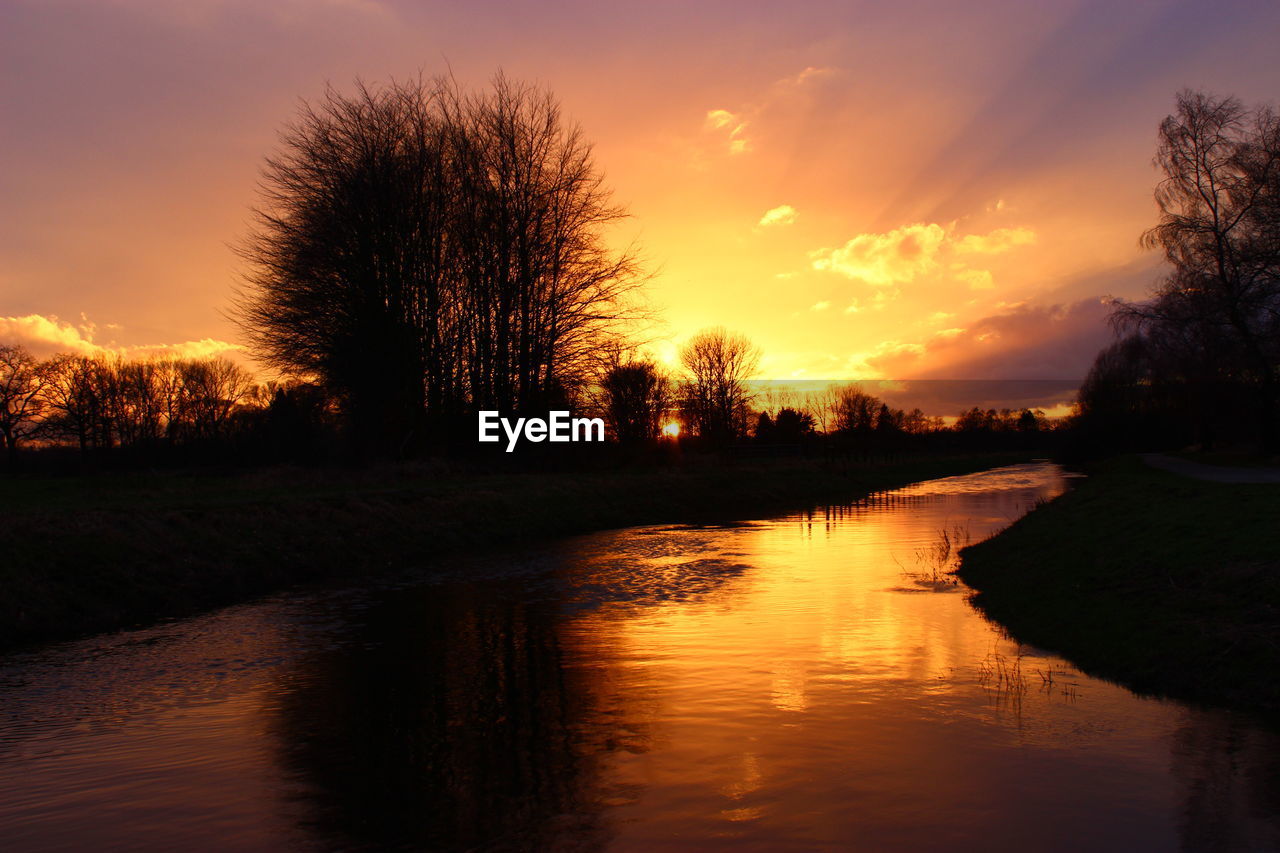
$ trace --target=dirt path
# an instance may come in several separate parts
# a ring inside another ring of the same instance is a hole
[[[1159,454],[1141,454],[1143,460],[1150,466],[1197,479],[1225,483],[1280,483],[1280,468],[1256,468],[1209,465]]]

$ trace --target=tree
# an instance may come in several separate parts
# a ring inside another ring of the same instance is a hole
[[[168,406],[165,397],[167,391],[162,363],[155,360],[128,361],[118,360],[111,366],[111,389],[106,402],[120,444],[130,446],[158,445],[165,431],[165,417]]]
[[[761,412],[760,423],[757,427],[757,437],[763,440],[783,444],[797,444],[812,435],[814,431],[814,418],[809,414],[787,406],[779,409],[774,417],[770,418],[767,412]],[[763,435],[761,430],[764,426]]]
[[[1169,334],[1156,338],[1133,332],[1099,351],[1080,389],[1071,425],[1082,452],[1125,451],[1184,446],[1194,441],[1207,449],[1212,448],[1220,431],[1232,421],[1229,388],[1216,381],[1201,381],[1210,372],[1193,362],[1200,361],[1182,343]]]
[[[904,432],[905,413],[901,410],[890,408],[887,404],[882,402],[876,416],[876,428],[877,432],[889,434]]]
[[[635,443],[657,438],[672,404],[671,381],[655,362],[648,359],[618,357],[610,366],[600,384],[606,420],[617,439],[624,443]]]
[[[998,413],[993,409],[984,410],[976,406],[960,415],[957,420],[954,427],[957,432],[992,432],[998,425]]]
[[[725,444],[744,436],[747,430],[748,406],[751,396],[745,382],[756,373],[761,351],[743,335],[718,327],[698,332],[680,351],[681,360],[689,377],[683,388],[683,403],[686,419],[701,437],[714,444]]]
[[[46,363],[47,378],[45,397],[48,406],[45,424],[52,436],[75,442],[82,452],[95,448],[111,447],[112,442],[110,425],[106,415],[106,403],[102,379],[102,365],[94,359],[81,355],[58,354]]]
[[[317,104],[306,104],[283,135],[281,152],[267,160],[255,230],[241,250],[251,269],[237,302],[236,313],[257,356],[290,374],[317,378],[334,392],[363,447],[393,451],[475,408],[533,410],[558,402],[590,373],[596,348],[618,335],[631,315],[627,298],[640,281],[634,253],[609,250],[603,231],[624,215],[612,202],[579,128],[565,123],[551,94],[498,77],[488,93],[467,96],[447,81],[395,83],[373,89],[361,84],[350,97],[330,89]]]
[[[832,418],[834,431],[845,434],[870,432],[876,427],[878,410],[882,403],[878,398],[863,391],[861,386],[855,383],[850,383],[833,389]]]
[[[179,435],[186,441],[207,442],[225,438],[234,412],[252,390],[252,377],[240,366],[226,359],[211,359],[182,361],[177,364],[178,398],[170,430],[171,435]]]
[[[0,437],[4,442],[9,468],[14,465],[19,443],[33,433],[38,426],[44,407],[43,393],[46,382],[46,373],[32,355],[23,347],[16,345],[0,345]]]
[[[917,407],[910,412],[903,415],[903,430],[908,433],[914,435],[923,435],[935,429],[933,421],[925,414],[923,410]]]
[[[41,427],[53,439],[75,443],[83,451],[108,451],[114,448],[154,448],[159,446],[217,442],[229,437],[232,417],[252,389],[252,378],[243,368],[225,359],[128,361],[118,357],[92,357],[60,353],[41,366],[44,379],[42,394],[45,405]]]
[[[1277,366],[1280,362],[1280,120],[1270,108],[1246,109],[1237,98],[1218,98],[1198,92],[1182,91],[1177,96],[1176,112],[1161,122],[1156,162],[1165,176],[1154,194],[1159,210],[1158,224],[1143,235],[1143,245],[1162,250],[1171,268],[1146,303],[1119,303],[1114,319],[1122,329],[1141,333],[1159,342],[1160,348],[1181,353],[1175,360],[1188,368],[1181,381],[1206,387],[1224,380],[1248,387],[1255,402],[1254,415],[1262,443],[1276,446]]]

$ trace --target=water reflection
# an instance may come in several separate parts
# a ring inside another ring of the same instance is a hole
[[[1228,851],[1241,850],[1280,850],[1280,740],[1277,733],[1260,728],[1226,714],[1208,714],[1191,711],[1173,736],[1172,768],[1181,801],[1179,824],[1184,850]]]
[[[1274,733],[1242,718],[1144,699],[1076,672],[1069,662],[1010,641],[951,590],[911,581],[944,529],[980,539],[1066,486],[1056,467],[1035,464],[928,483],[843,506],[743,525],[655,527],[597,534],[545,547],[461,561],[378,588],[297,593],[156,629],[74,644],[0,661],[0,830],[7,850],[106,848],[555,850],[748,849],[1274,849],[1280,842],[1280,743]]]
[[[600,714],[590,681],[564,666],[554,601],[525,601],[519,584],[495,583],[482,587],[463,585],[415,589],[382,598],[350,624],[345,645],[313,652],[298,662],[299,676],[281,701],[271,728],[282,760],[306,805],[305,822],[317,836],[344,847],[462,849],[503,841],[531,849],[554,849],[567,838],[584,847],[598,846],[599,820],[587,793],[597,787],[595,753],[586,724]]]

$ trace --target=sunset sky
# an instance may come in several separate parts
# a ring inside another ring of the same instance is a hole
[[[1159,273],[1158,259],[1138,248],[1138,236],[1153,220],[1155,129],[1181,86],[1237,95],[1250,104],[1280,97],[1280,4],[1156,2],[1042,3],[441,3],[364,0],[4,1],[0,9],[0,87],[0,342],[22,341],[44,356],[57,350],[216,353],[241,343],[225,313],[240,264],[228,246],[245,234],[259,166],[299,101],[352,83],[451,71],[465,86],[482,86],[496,70],[550,87],[595,145],[597,162],[631,217],[614,236],[620,244],[636,239],[655,274],[648,296],[664,319],[656,349],[666,358],[697,329],[718,324],[748,334],[765,352],[762,375],[773,378],[1079,378],[1107,336],[1105,295],[1140,297]]]

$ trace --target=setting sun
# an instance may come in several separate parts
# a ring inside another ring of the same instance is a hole
[[[673,421],[663,426],[662,432],[663,437],[678,438],[680,434],[680,427],[679,423]]]

